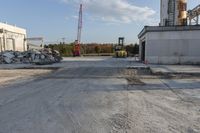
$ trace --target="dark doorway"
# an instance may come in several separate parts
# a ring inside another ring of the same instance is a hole
[[[141,60],[144,61],[145,61],[145,42],[146,41],[142,42],[142,47],[141,56]]]

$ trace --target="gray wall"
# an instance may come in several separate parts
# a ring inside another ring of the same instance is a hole
[[[200,64],[200,31],[172,31],[166,32],[168,31],[164,32],[149,32],[144,35],[145,36],[146,46],[146,62],[156,64]]]

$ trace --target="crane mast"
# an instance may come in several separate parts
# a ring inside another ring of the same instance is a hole
[[[82,25],[82,4],[80,4],[79,16],[78,25],[78,31],[77,38],[79,45],[81,41],[81,39]]]
[[[80,48],[81,40],[82,26],[82,6],[83,8],[82,4],[80,4],[79,15],[78,21],[78,25],[77,40],[75,41],[74,48],[74,56],[80,56],[81,54],[81,46]]]

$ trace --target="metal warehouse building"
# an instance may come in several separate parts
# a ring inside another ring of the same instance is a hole
[[[3,51],[9,50],[16,51],[25,51],[27,50],[26,35],[26,30],[15,26],[9,25],[4,23],[0,23],[0,49],[1,53]]]

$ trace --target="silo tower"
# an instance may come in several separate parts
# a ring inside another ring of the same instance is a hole
[[[187,0],[161,0],[160,13],[161,11],[160,16],[161,14],[160,18],[161,18],[160,22],[160,26],[174,26],[179,25],[179,26],[183,25],[187,25]]]

